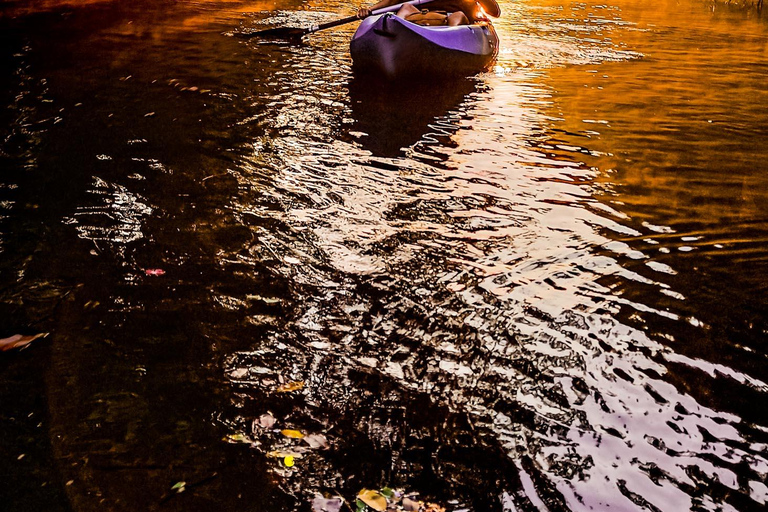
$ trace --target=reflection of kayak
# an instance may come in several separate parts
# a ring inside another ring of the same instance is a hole
[[[426,137],[433,136],[439,138],[433,149],[439,153],[452,143],[449,136],[442,135],[446,129],[452,132],[458,129],[458,119],[465,119],[468,106],[464,105],[467,97],[477,90],[477,81],[463,77],[450,77],[437,88],[433,79],[412,79],[392,82],[381,80],[374,74],[356,73],[349,83],[349,95],[354,123],[350,128],[359,134],[358,143],[374,156],[392,158],[402,156],[404,149],[412,146]],[[421,151],[429,151],[425,146]]]
[[[411,75],[423,75],[427,76],[451,74],[466,76],[488,68],[498,52],[498,37],[490,22],[486,21],[473,24],[450,27],[444,26],[420,26],[389,13],[376,16],[370,16],[363,21],[352,38],[350,49],[355,69],[378,72],[391,79]]]

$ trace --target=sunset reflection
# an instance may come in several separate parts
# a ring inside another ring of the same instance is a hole
[[[361,489],[424,502],[421,511],[756,510],[768,501],[768,418],[762,404],[766,397],[768,183],[764,168],[767,115],[765,23],[748,11],[699,3],[501,1],[500,52],[493,68],[466,78],[390,81],[352,69],[349,44],[356,22],[291,41],[240,37],[266,27],[302,27],[351,15],[358,6],[331,1],[187,1],[172,2],[52,1],[6,3],[0,15],[3,45],[0,205],[0,301],[1,339],[34,339],[26,350],[1,352],[0,390],[3,466],[13,510],[89,511],[184,510],[308,510],[355,502]]]

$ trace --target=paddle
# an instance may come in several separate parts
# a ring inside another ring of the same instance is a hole
[[[346,24],[360,20],[356,15],[307,28],[285,27],[280,27],[257,31],[241,35],[247,38],[259,37],[262,38],[278,38],[287,39],[298,38],[326,29]],[[372,11],[370,15],[377,15],[389,12],[395,12],[406,3],[416,6],[435,1],[433,0],[413,0],[407,2],[385,7]]]

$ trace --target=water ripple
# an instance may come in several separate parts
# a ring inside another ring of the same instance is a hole
[[[305,508],[320,493],[352,497],[361,489],[389,485],[415,492],[451,510],[752,510],[766,503],[768,466],[765,400],[766,180],[760,166],[765,129],[762,40],[740,25],[687,3],[690,12],[628,0],[612,5],[504,2],[505,17],[496,24],[504,47],[495,69],[466,79],[399,87],[352,73],[347,47],[353,25],[319,33],[298,44],[269,44],[222,35],[279,25],[303,26],[336,18],[354,7],[263,3],[179,2],[159,20],[135,6],[93,6],[83,28],[44,67],[54,85],[33,79],[22,51],[10,67],[9,126],[0,147],[14,171],[0,185],[3,254],[18,239],[27,258],[7,265],[17,283],[2,296],[12,314],[48,293],[60,302],[44,307],[56,336],[49,370],[51,441],[73,508],[151,509],[161,503],[195,510],[247,501],[287,510]],[[327,451],[283,433],[284,429],[325,436]],[[47,187],[61,192],[52,201],[38,201]],[[174,494],[173,482],[189,482],[189,492]]]

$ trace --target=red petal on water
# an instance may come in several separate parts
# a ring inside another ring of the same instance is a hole
[[[165,271],[162,269],[157,268],[153,269],[146,269],[144,273],[148,276],[161,276],[165,274]]]

